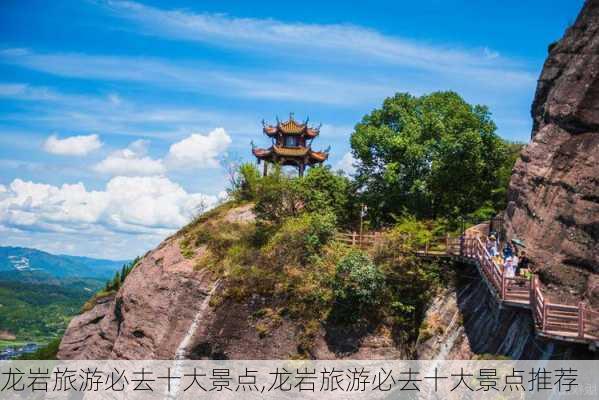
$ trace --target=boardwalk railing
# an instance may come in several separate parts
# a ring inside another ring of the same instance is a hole
[[[540,285],[538,276],[534,275],[530,278],[516,277],[506,277],[504,269],[495,263],[479,237],[463,237],[462,242],[462,257],[474,261],[485,279],[491,286],[498,299],[508,305],[523,306],[531,309],[537,330],[544,336],[568,341],[591,342],[599,342],[599,312],[590,309],[586,303],[581,302],[576,305],[557,304],[549,302]]]
[[[369,248],[378,244],[382,240],[382,236],[381,232],[376,232],[372,234],[360,234],[356,232],[337,232],[335,236],[335,240],[352,246],[356,246],[362,248]]]
[[[488,252],[480,237],[464,235],[458,238],[448,236],[429,241],[415,248],[411,246],[400,246],[396,251],[400,253],[413,254],[424,257],[459,257],[475,264],[487,284],[498,300],[505,305],[529,308],[532,312],[537,331],[544,336],[561,340],[580,342],[599,342],[599,311],[591,309],[586,303],[582,302],[575,305],[558,304],[549,302],[542,290],[538,276],[526,277],[507,277],[504,268],[496,263]],[[380,232],[360,235],[356,232],[338,232],[336,236],[336,240],[346,244],[364,249],[385,245],[385,236]]]
[[[456,255],[460,255],[460,241],[458,237],[452,237],[448,235],[430,240],[416,246],[410,244],[410,237],[406,233],[402,238],[399,243],[394,243],[394,251],[399,254],[415,254],[419,256],[430,257],[439,257]],[[361,235],[357,232],[337,232],[334,239],[348,245],[365,249],[373,248],[377,246],[386,246],[390,245],[382,232],[375,232]]]

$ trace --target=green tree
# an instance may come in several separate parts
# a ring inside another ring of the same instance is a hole
[[[500,171],[509,161],[506,145],[495,133],[496,127],[486,106],[470,105],[454,92],[437,92],[419,97],[405,93],[399,93],[385,100],[382,107],[365,116],[356,126],[351,138],[352,153],[359,161],[356,180],[363,189],[363,200],[368,204],[370,216],[378,223],[390,221],[393,214],[398,215],[408,212],[420,218],[455,217],[475,211],[489,201],[497,203],[495,190],[503,184],[500,178]]]
[[[277,224],[282,222],[285,218],[299,215],[303,203],[299,186],[298,179],[287,177],[282,171],[280,166],[276,165],[274,169],[266,176],[259,179],[257,183],[255,198],[255,210],[257,217],[260,221],[265,221]]]
[[[230,187],[229,191],[236,200],[241,201],[250,201],[255,199],[260,179],[260,173],[255,165],[251,163],[243,163],[233,171],[230,174]]]
[[[348,211],[351,185],[349,179],[342,175],[333,172],[329,166],[319,166],[310,168],[307,174],[298,181],[304,207],[307,211],[316,212],[324,212],[329,211],[334,213],[340,223],[345,223],[348,216]]]
[[[337,318],[342,318],[349,322],[354,319],[360,318],[367,312],[380,305],[385,281],[384,275],[364,252],[358,251],[352,251],[337,264],[333,284],[333,288],[335,296],[336,310],[335,314]]]

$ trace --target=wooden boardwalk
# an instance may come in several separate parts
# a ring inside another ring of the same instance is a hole
[[[549,302],[540,285],[538,276],[534,275],[530,278],[520,277],[507,277],[502,266],[498,265],[491,257],[479,236],[447,237],[435,241],[426,243],[419,249],[402,252],[426,258],[449,257],[458,259],[475,265],[491,292],[497,300],[500,306],[505,306],[525,308],[531,311],[537,334],[550,339],[578,343],[589,343],[599,347],[599,311],[591,309],[586,303],[582,302],[575,305],[560,304]],[[385,245],[384,237],[380,232],[364,235],[360,235],[355,232],[347,233],[341,233],[336,234],[336,240],[351,246],[367,249]]]

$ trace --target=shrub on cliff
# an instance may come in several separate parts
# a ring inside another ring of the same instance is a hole
[[[231,181],[231,187],[229,191],[234,199],[238,201],[251,201],[255,203],[255,210],[258,220],[268,223],[278,224],[289,217],[295,217],[306,211],[310,212],[333,213],[336,217],[338,222],[349,223],[352,215],[350,208],[352,204],[351,199],[351,191],[353,187],[348,178],[332,171],[330,167],[318,166],[310,168],[305,176],[296,178],[285,175],[279,166],[274,166],[266,177],[261,177],[255,166],[251,164],[242,164],[235,172]]]
[[[231,172],[230,182],[231,186],[229,192],[236,201],[253,201],[256,197],[256,193],[260,179],[260,173],[254,164],[248,163],[243,163],[235,170]]]
[[[351,321],[362,317],[365,313],[373,310],[373,308],[380,305],[382,300],[382,294],[384,287],[385,277],[373,262],[364,252],[358,251],[353,251],[339,261],[336,267],[335,276],[332,284],[335,296],[336,316],[347,321]]]
[[[333,172],[329,166],[317,166],[309,169],[306,175],[298,181],[298,187],[304,207],[307,211],[316,212],[332,212],[336,217],[338,222],[344,225],[353,222],[347,218],[351,216],[350,209],[352,205],[351,196],[352,187],[350,180],[346,177]]]
[[[256,217],[261,221],[278,224],[282,222],[285,218],[298,216],[301,211],[303,204],[299,187],[298,181],[287,176],[283,173],[280,167],[276,167],[266,177],[261,177],[257,184],[255,198],[254,197]]]
[[[281,265],[304,265],[311,260],[312,257],[318,256],[322,247],[330,241],[334,236],[336,228],[336,219],[333,213],[303,213],[299,216],[286,219],[285,221],[268,242],[263,250],[266,257],[269,263]]]

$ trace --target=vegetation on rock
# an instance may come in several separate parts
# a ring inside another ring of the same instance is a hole
[[[225,290],[210,303],[215,308],[227,301],[247,302],[258,297],[265,306],[255,313],[255,327],[259,337],[265,337],[279,326],[282,318],[293,320],[298,328],[298,357],[310,357],[315,338],[319,333],[337,329],[341,326],[374,329],[384,326],[408,355],[411,343],[415,340],[427,303],[441,284],[439,265],[381,249],[364,252],[353,249],[334,240],[336,231],[344,228],[351,195],[351,183],[348,178],[323,167],[312,168],[303,178],[290,178],[277,169],[264,178],[253,167],[242,165],[230,194],[233,200],[210,211],[210,218],[201,217],[181,231],[181,248],[186,252],[198,255],[195,259],[197,269],[208,268],[223,279]],[[426,224],[407,217],[384,237],[390,250],[402,234],[413,235],[415,245],[438,226],[434,223]],[[248,202],[255,204],[256,220],[244,223],[227,221],[227,214],[235,204],[240,205]]]
[[[357,182],[363,189],[362,200],[368,205],[372,219],[377,225],[388,223],[392,214],[398,215],[408,213],[420,218],[457,217],[475,213],[489,215],[503,208],[509,175],[521,146],[504,142],[495,132],[496,127],[486,106],[470,105],[454,92],[436,92],[418,97],[405,93],[399,93],[385,100],[382,107],[365,116],[356,126],[351,138],[352,151],[358,161]]]

